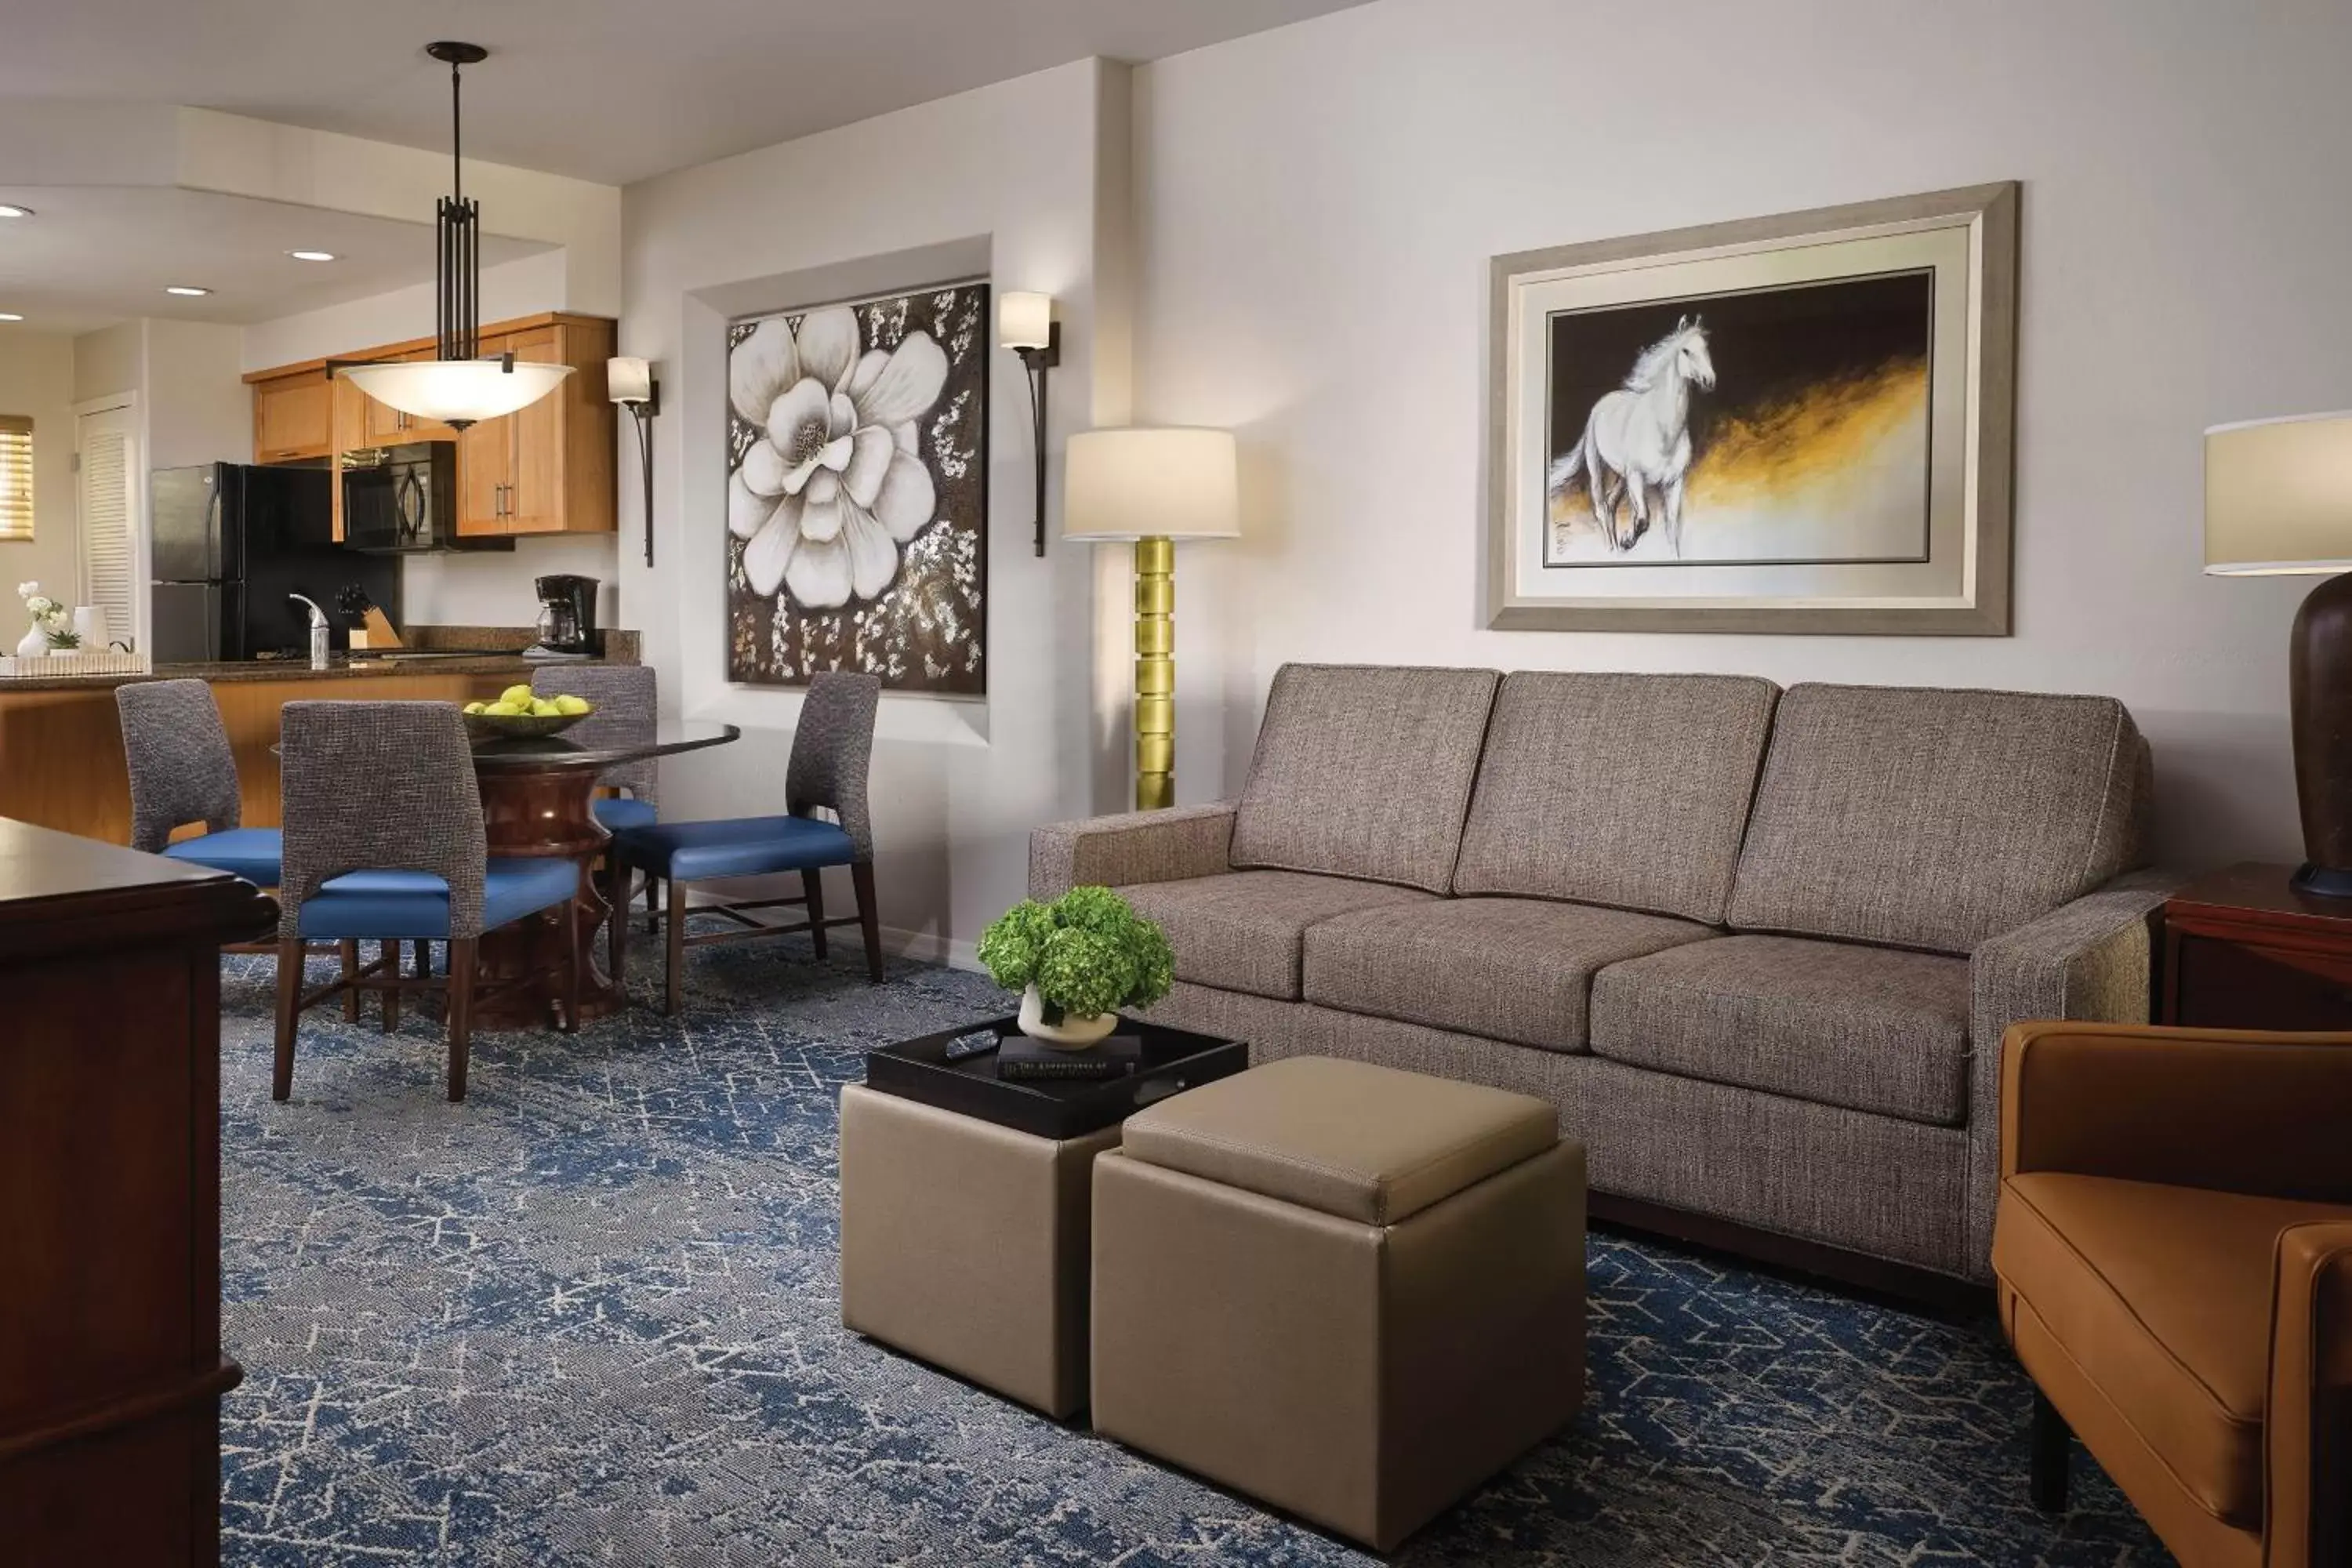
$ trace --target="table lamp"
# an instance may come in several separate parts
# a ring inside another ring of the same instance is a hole
[[[2352,411],[2232,424],[2210,428],[2205,438],[2205,571],[2219,575],[2315,574],[2327,577],[2305,600],[2293,624],[2289,649],[2291,733],[2306,861],[2293,879],[2298,891],[2352,900]]]
[[[1137,427],[1098,430],[1072,436],[1067,445],[1062,535],[1067,541],[1134,542],[1136,609],[1135,674],[1136,806],[1148,811],[1174,804],[1173,542],[1180,538],[1234,538],[1239,532],[1235,444],[1230,432],[1204,428]]]

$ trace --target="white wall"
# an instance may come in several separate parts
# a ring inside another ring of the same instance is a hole
[[[253,447],[251,393],[242,380],[242,328],[150,318],[145,322],[145,379],[142,388],[149,443],[145,465],[151,468],[174,468],[219,461],[249,462]]]
[[[0,543],[0,653],[11,652],[26,628],[13,590],[21,581],[38,581],[51,596],[70,604],[79,600],[79,556],[75,481],[71,463],[74,443],[74,339],[62,334],[41,334],[0,325],[0,414],[26,416],[34,421],[34,540]]]
[[[1744,6],[1709,0],[1390,0],[1153,64],[1137,72],[1139,419],[1234,426],[1244,445],[1245,540],[1186,549],[1180,563],[1180,782],[1188,801],[1238,785],[1265,690],[1280,661],[1301,658],[1758,673],[1771,678],[2106,691],[2127,701],[2158,747],[2162,849],[2183,865],[2297,853],[2285,724],[2285,630],[2306,582],[2201,577],[2200,430],[2220,420],[2352,406],[2352,314],[2343,300],[2352,228],[2343,159],[2352,142],[2352,9],[2276,0],[2223,6],[2186,0],[1989,0],[1947,7],[1832,0]],[[1486,260],[1492,254],[2006,178],[2024,181],[2015,637],[2000,640],[1487,633],[1475,621]]]
[[[1064,331],[1063,366],[1053,378],[1051,448],[1071,429],[1125,417],[1124,321],[1107,321],[1097,300],[1124,257],[1099,257],[1100,186],[1113,191],[1128,110],[1126,68],[1083,62],[648,181],[625,190],[623,352],[656,360],[665,385],[656,430],[657,571],[642,566],[634,449],[621,461],[624,610],[646,632],[669,710],[742,723],[742,742],[665,765],[664,813],[715,816],[778,810],[798,695],[726,683],[723,641],[725,320],[987,270],[998,287],[1053,293]],[[1090,552],[1059,545],[1042,562],[1031,554],[1031,441],[1023,368],[1013,354],[995,350],[991,384],[989,681],[985,703],[886,697],[873,771],[883,920],[926,951],[966,951],[984,922],[1022,892],[1030,826],[1094,808],[1117,746],[1094,705],[1096,563]]]

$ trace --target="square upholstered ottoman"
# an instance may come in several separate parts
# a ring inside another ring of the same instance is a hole
[[[1137,1114],[1093,1167],[1092,1422],[1101,1433],[1384,1551],[1574,1416],[1584,1391],[1584,1162],[1581,1145],[1558,1138],[1553,1107],[1529,1097],[1349,1061],[1298,1057],[1255,1068]]]

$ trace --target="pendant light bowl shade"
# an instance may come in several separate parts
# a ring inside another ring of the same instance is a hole
[[[461,426],[515,412],[553,391],[574,370],[571,365],[518,362],[508,367],[501,358],[394,363],[345,367],[340,371],[367,395],[397,411],[421,419]]]

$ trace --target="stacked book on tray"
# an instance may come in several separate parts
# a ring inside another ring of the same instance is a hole
[[[1001,1081],[1032,1083],[1085,1083],[1105,1081],[1133,1075],[1142,1063],[1142,1044],[1139,1035],[1114,1033],[1088,1047],[1077,1050],[1056,1049],[1016,1032],[1002,1036],[995,1055],[996,1076]]]

